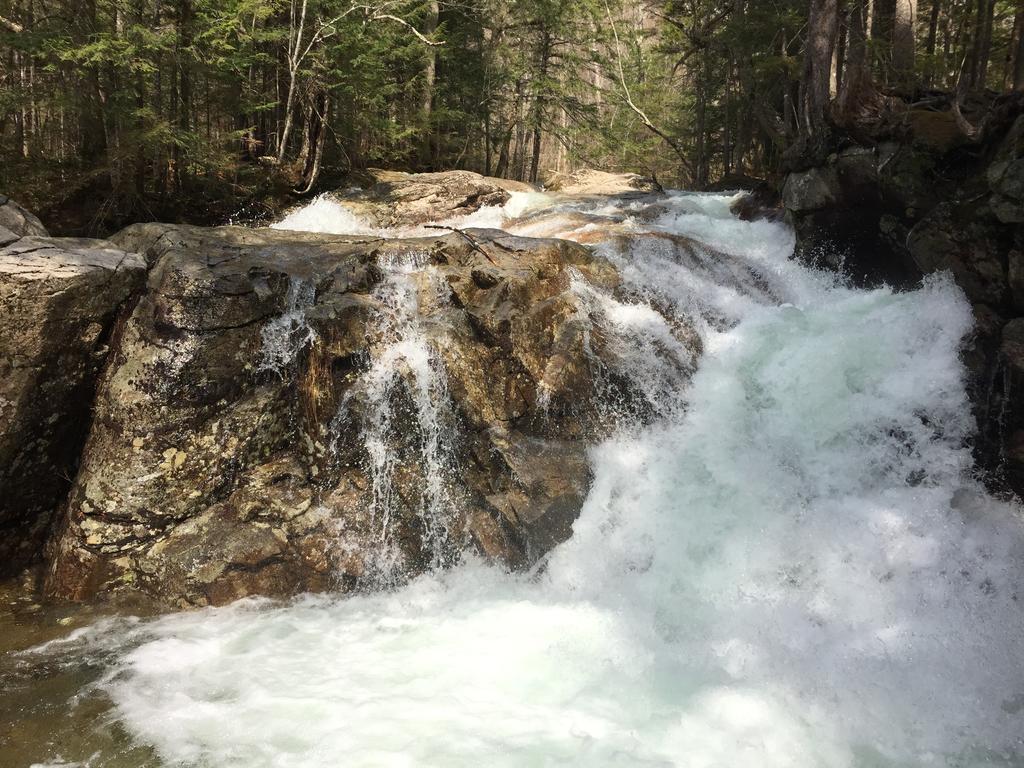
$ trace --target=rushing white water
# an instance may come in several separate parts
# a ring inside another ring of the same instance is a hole
[[[677,398],[649,428],[625,431],[592,450],[593,486],[570,540],[555,551],[540,574],[515,576],[473,560],[391,591],[342,599],[312,596],[285,606],[257,601],[84,632],[89,642],[124,648],[99,687],[115,701],[117,716],[136,740],[154,745],[169,766],[685,766],[689,768],[1024,765],[1024,532],[1019,507],[990,499],[970,477],[970,417],[958,351],[971,323],[970,308],[950,278],[937,276],[912,293],[854,290],[790,260],[792,236],[781,224],[739,222],[728,214],[729,197],[673,194],[657,215],[640,217],[638,204],[563,203],[564,221],[536,218],[502,224],[520,233],[557,228],[579,237],[587,226],[571,216],[585,207],[631,235],[599,246],[618,264],[635,302],[603,307],[626,327],[648,327],[647,342],[634,345],[635,365],[661,371],[672,344],[644,300],[671,316],[694,317],[704,355],[688,388],[651,380],[651,402]],[[393,352],[416,370],[428,404],[441,384],[409,316],[395,325]],[[394,269],[388,289],[400,296],[410,272]],[[693,237],[698,250],[682,252],[666,233]],[[334,226],[311,214],[310,228]],[[381,388],[390,386],[382,359]]]
[[[397,502],[395,484],[398,458],[391,447],[398,431],[415,431],[418,445],[416,462],[424,474],[419,503],[427,561],[435,568],[442,564],[449,536],[450,484],[453,471],[452,422],[445,371],[419,320],[421,284],[435,294],[440,292],[440,281],[427,253],[408,252],[382,259],[380,265],[385,275],[373,292],[379,306],[374,333],[381,337],[380,347],[361,381],[369,401],[370,413],[361,428],[370,462],[369,471],[373,493],[371,511],[380,528],[380,538],[385,550],[378,579],[385,584],[394,582],[401,563],[396,560],[399,548],[392,546],[392,518]],[[404,399],[395,396],[398,387],[404,387],[413,411],[411,424],[398,409]],[[347,404],[343,401],[332,429],[337,430],[346,428]]]

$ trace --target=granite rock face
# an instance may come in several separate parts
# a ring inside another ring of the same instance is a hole
[[[591,313],[575,285],[584,280],[591,291],[613,291],[619,280],[613,266],[582,246],[559,240],[517,238],[495,230],[472,230],[431,238],[392,240],[248,229],[136,224],[116,237],[118,244],[139,252],[151,265],[146,291],[121,327],[98,390],[93,427],[49,557],[48,588],[53,595],[80,600],[121,588],[142,591],[174,606],[218,604],[249,594],[285,596],[299,591],[386,584],[455,560],[468,548],[512,567],[527,566],[568,536],[589,486],[586,446],[613,426],[608,414],[596,410],[596,388],[624,403],[639,397],[619,370],[611,335]]]
[[[118,312],[143,283],[145,271],[143,260],[104,241],[24,236],[0,245],[0,489],[0,574],[9,575],[38,557],[54,510],[61,503],[75,473],[81,449],[91,418],[93,392],[111,341]],[[28,231],[42,229],[31,215],[16,214],[18,221],[6,220]],[[0,205],[0,215],[12,205]]]

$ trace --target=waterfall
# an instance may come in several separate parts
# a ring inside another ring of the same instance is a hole
[[[782,223],[738,221],[728,211],[733,196],[675,193],[641,199],[577,200],[538,196],[517,200],[515,210],[484,212],[514,234],[552,233],[592,243],[618,266],[624,284],[614,297],[575,278],[585,312],[601,319],[618,368],[608,375],[635,375],[650,419],[618,431],[591,450],[592,488],[570,538],[533,574],[512,574],[472,558],[377,594],[305,597],[286,604],[250,601],[138,623],[99,624],[51,652],[82,642],[116,657],[97,687],[113,700],[117,722],[139,743],[152,744],[165,765],[240,766],[649,766],[795,768],[1024,765],[1024,524],[1019,506],[990,498],[971,475],[972,424],[959,351],[972,323],[970,306],[948,275],[930,277],[916,291],[861,290],[791,259],[793,236]],[[454,473],[444,371],[416,312],[432,267],[414,256],[386,263],[377,291],[379,343],[364,379],[371,415],[361,434],[372,462],[373,502],[383,539],[389,536],[397,459],[387,450],[401,388],[414,404],[418,460],[425,470],[421,512],[431,548],[443,551],[447,477]],[[288,220],[313,231],[365,230],[367,225],[318,201]],[[292,349],[301,335],[291,323],[264,347]],[[699,338],[699,362],[679,340],[688,333]]]
[[[368,371],[362,381],[369,404],[368,418],[361,428],[372,482],[372,514],[379,527],[381,541],[390,549],[393,519],[397,504],[395,485],[398,458],[392,444],[401,438],[397,433],[396,420],[408,431],[409,424],[398,419],[399,388],[404,388],[413,406],[418,445],[414,461],[421,470],[423,481],[420,491],[419,511],[427,560],[435,568],[442,564],[447,553],[450,508],[453,501],[449,487],[454,468],[451,442],[453,424],[443,364],[421,326],[419,294],[421,282],[436,294],[439,289],[437,274],[428,264],[429,254],[413,251],[382,258],[383,277],[373,294],[379,305],[374,331],[379,341]],[[387,584],[397,579],[400,562],[391,557],[380,577]]]

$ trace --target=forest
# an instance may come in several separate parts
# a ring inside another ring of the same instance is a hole
[[[1024,0],[675,0],[631,3],[618,0],[279,0],[0,0],[0,188],[76,232],[99,232],[136,219],[159,218],[203,220],[256,216],[274,200],[338,186],[370,166],[417,171],[460,169],[535,183],[579,167],[644,172],[666,184],[698,189],[734,176],[770,177],[829,150],[836,135],[873,136],[896,130],[908,111],[952,111],[964,136],[977,135],[989,110],[1024,88]]]

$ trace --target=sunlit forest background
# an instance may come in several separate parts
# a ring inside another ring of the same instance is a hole
[[[615,0],[388,0],[0,0],[0,189],[41,210],[58,205],[91,221],[182,215],[186,208],[227,213],[276,190],[301,194],[338,184],[369,166],[421,170],[462,169],[533,182],[583,166],[653,174],[664,183],[698,189],[732,175],[769,176],[825,144],[822,133],[895,130],[908,111],[954,110],[967,131],[1005,93],[1024,88],[1024,2],[1009,0],[683,0],[632,3]]]

